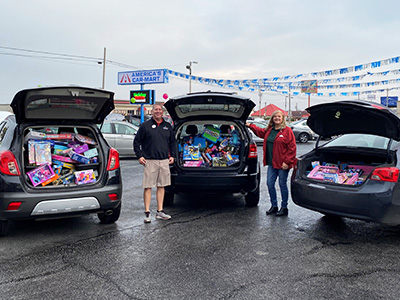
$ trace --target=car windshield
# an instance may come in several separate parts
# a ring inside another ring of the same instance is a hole
[[[365,134],[344,134],[330,141],[323,146],[326,147],[361,147],[368,148],[387,149],[388,144],[390,139],[385,137],[373,135]],[[392,149],[397,146],[398,142],[394,142],[392,145]]]

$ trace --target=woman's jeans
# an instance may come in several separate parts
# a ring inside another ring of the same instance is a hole
[[[289,170],[278,169],[274,169],[272,166],[268,166],[267,175],[267,186],[269,191],[270,199],[271,203],[273,207],[278,207],[277,196],[275,185],[276,180],[279,176],[279,186],[280,186],[282,202],[281,207],[283,208],[287,208],[288,204],[288,199],[289,193],[287,185],[287,180],[289,172]]]

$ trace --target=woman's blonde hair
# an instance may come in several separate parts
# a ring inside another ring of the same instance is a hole
[[[277,110],[273,112],[271,116],[270,120],[268,124],[268,127],[270,127],[274,126],[273,119],[276,114],[278,114],[278,113],[282,115],[282,122],[279,128],[277,129],[282,129],[286,127],[287,126],[286,124],[286,120],[285,116],[282,111],[278,110]]]

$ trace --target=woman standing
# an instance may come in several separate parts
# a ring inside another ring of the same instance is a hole
[[[265,129],[260,128],[253,124],[246,123],[246,126],[250,128],[257,136],[264,139],[263,146],[263,151],[264,155],[263,162],[264,166],[268,165],[267,178],[267,185],[270,197],[271,204],[271,208],[267,211],[267,215],[274,214],[277,216],[284,216],[288,215],[288,199],[289,193],[287,185],[287,181],[289,170],[293,167],[296,162],[296,143],[294,135],[290,127],[286,126],[286,122],[283,113],[280,111],[274,111],[268,125]],[[277,193],[275,187],[275,182],[279,176],[279,184],[281,192],[282,201],[280,210],[278,211]]]

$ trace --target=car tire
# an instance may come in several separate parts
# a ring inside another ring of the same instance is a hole
[[[8,234],[9,228],[9,221],[5,220],[0,220],[0,236],[6,236]]]
[[[258,205],[260,197],[260,187],[259,184],[256,190],[252,192],[248,192],[246,196],[245,197],[246,206],[250,207],[254,207]]]
[[[163,204],[166,206],[172,206],[174,202],[174,193],[173,193],[169,191],[165,190],[164,196],[164,200]]]
[[[119,219],[121,210],[121,205],[119,205],[119,206],[110,210],[105,211],[107,212],[102,212],[97,214],[101,224],[110,224],[115,222]],[[109,212],[112,211],[112,213]]]
[[[307,133],[301,132],[303,133],[300,133],[298,137],[298,141],[301,143],[307,143],[309,139],[309,135]]]

